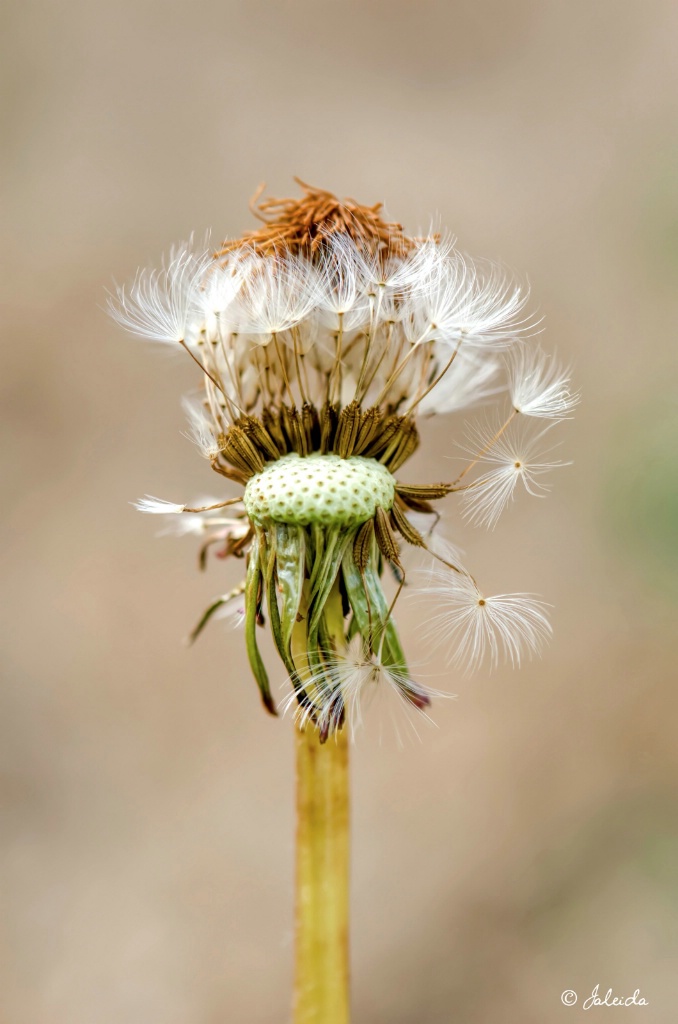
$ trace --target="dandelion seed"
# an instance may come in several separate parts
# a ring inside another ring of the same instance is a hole
[[[167,265],[159,271],[141,271],[128,291],[123,287],[117,289],[117,301],[109,296],[108,308],[113,318],[127,330],[148,339],[170,344],[195,341],[197,327],[197,318],[199,307],[198,288],[209,265],[209,256],[205,253],[196,255],[186,246],[180,246],[171,252]]]
[[[499,394],[503,389],[496,384],[501,363],[497,360],[489,358],[482,360],[470,354],[460,352],[437,386],[430,391],[421,401],[418,406],[420,415],[449,413],[466,409],[473,405],[478,405]],[[434,379],[443,371],[453,352],[448,345],[434,345],[430,372]]]
[[[217,459],[219,455],[219,446],[213,432],[214,424],[207,415],[203,404],[185,398],[182,404],[191,428],[187,436],[197,445],[205,458],[211,461]]]
[[[206,512],[196,514],[171,517],[159,535],[164,536],[187,536],[210,537],[214,541],[238,540],[246,536],[250,528],[247,517],[238,519]],[[205,499],[206,503],[214,499]]]
[[[201,316],[201,326],[208,340],[222,339],[225,333],[237,325],[241,318],[240,308],[238,302],[241,291],[247,279],[251,265],[245,257],[234,256],[220,264],[210,263],[205,274],[199,277],[199,287],[196,292],[194,301],[197,310]]]
[[[295,692],[288,694],[283,705],[284,713],[292,711],[298,723],[302,725],[315,717],[315,723],[322,734],[330,735],[347,724],[352,738],[363,727],[366,710],[376,701],[391,696],[395,698],[397,706],[407,712],[426,712],[434,698],[443,698],[452,696],[428,687],[412,679],[404,666],[385,664],[379,657],[364,650],[358,638],[349,644],[345,653],[323,652],[319,664],[298,676],[305,692],[313,695],[312,703],[299,704]],[[399,738],[399,724],[392,714],[392,723]]]
[[[544,642],[550,638],[552,629],[546,615],[546,605],[531,594],[505,594],[485,597],[469,575],[432,569],[428,594],[436,599],[439,610],[430,622],[428,636],[438,643],[444,638],[449,647],[450,660],[469,671],[476,669],[486,658],[492,667],[496,667],[502,658],[515,667],[519,666],[522,658],[538,654]]]
[[[550,426],[531,436],[526,429],[511,428],[494,440],[498,429],[486,426],[472,432],[467,450],[473,453],[481,450],[484,454],[475,459],[476,464],[492,466],[489,471],[482,473],[478,479],[467,485],[463,492],[463,515],[476,525],[484,525],[494,529],[502,512],[515,497],[516,489],[520,484],[530,496],[545,497],[550,489],[548,484],[542,483],[542,477],[554,469],[567,464],[560,461],[539,461],[550,449],[543,450],[542,441]]]
[[[408,300],[406,334],[413,345],[436,341],[447,344],[464,342],[464,346],[487,349],[505,347],[512,342],[532,324],[531,318],[521,315],[530,294],[511,280],[495,265],[488,263],[475,263],[459,252],[449,256],[442,256],[432,263],[425,288],[418,289]]]
[[[568,417],[579,402],[579,394],[570,390],[569,383],[569,373],[561,368],[553,357],[546,354],[539,348],[531,348],[526,345],[520,345],[513,349],[509,357],[508,367],[509,373],[509,389],[513,406],[519,413],[526,416],[558,420]]]
[[[290,256],[259,260],[254,255],[249,262],[247,278],[241,294],[241,317],[239,325],[243,332],[258,336],[259,342],[264,342],[273,336],[288,330],[307,317],[316,304],[315,283],[314,276],[303,260]]]
[[[180,504],[174,503],[148,495],[143,498],[138,500],[135,504],[136,509],[144,513],[157,514],[179,514],[184,512],[185,506]]]
[[[349,332],[368,325],[370,318],[370,307],[367,293],[366,266],[362,251],[341,235],[333,235],[319,251],[320,256],[315,284],[315,301],[320,321],[333,330]]]

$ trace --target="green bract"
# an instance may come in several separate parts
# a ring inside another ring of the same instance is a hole
[[[373,518],[378,507],[388,511],[392,508],[395,496],[395,479],[386,467],[374,459],[356,456],[345,459],[335,454],[313,454],[306,456],[291,453],[265,466],[263,470],[250,478],[246,486],[243,500],[250,519],[258,525],[273,522],[304,526],[314,524],[343,527],[356,526]]]

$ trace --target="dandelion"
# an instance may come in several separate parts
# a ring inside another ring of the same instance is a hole
[[[368,695],[387,690],[415,714],[427,714],[435,693],[413,679],[396,627],[399,601],[407,575],[401,552],[406,545],[428,552],[437,565],[426,587],[438,603],[431,629],[454,643],[451,659],[467,668],[504,659],[514,665],[537,653],[550,634],[545,604],[527,594],[484,595],[439,530],[438,501],[460,497],[462,515],[492,527],[520,484],[529,495],[544,495],[543,474],[560,464],[544,460],[537,439],[516,430],[516,421],[536,416],[557,421],[569,415],[577,401],[562,370],[529,341],[535,321],[526,313],[528,290],[492,263],[471,261],[446,236],[409,237],[398,223],[385,221],[380,204],[365,206],[302,183],[301,199],[262,199],[256,209],[262,225],[207,255],[179,248],[160,271],[140,274],[129,291],[120,288],[112,314],[128,331],[185,349],[202,373],[203,392],[188,408],[193,438],[214,471],[237,494],[194,506],[145,497],[136,507],[149,514],[190,517],[202,541],[201,565],[210,555],[241,560],[243,582],[211,603],[192,633],[194,639],[210,620],[235,609],[241,616],[248,660],[266,710],[277,713],[258,638],[267,624],[290,686],[282,706],[296,708],[299,817],[296,1020],[338,1024],[349,1019],[346,974],[347,733],[357,731]],[[507,388],[500,378],[506,364],[511,408],[502,421],[471,434],[476,446],[457,479],[411,484],[404,467],[421,443],[417,421],[489,402]],[[395,594],[387,599],[383,577],[395,579]]]

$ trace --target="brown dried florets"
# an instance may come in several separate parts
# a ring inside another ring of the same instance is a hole
[[[323,241],[337,233],[345,234],[358,245],[373,253],[398,256],[406,255],[415,244],[415,240],[407,237],[399,223],[385,221],[381,215],[382,202],[367,207],[349,198],[342,200],[329,191],[311,186],[300,179],[294,178],[304,191],[301,198],[261,198],[264,186],[260,187],[251,201],[250,208],[255,216],[264,223],[262,227],[246,232],[238,239],[224,242],[223,247],[214,254],[216,259],[242,246],[247,246],[263,255],[274,255],[281,252],[310,256],[322,246]]]

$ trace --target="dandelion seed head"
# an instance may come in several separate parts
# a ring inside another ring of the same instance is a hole
[[[159,270],[142,272],[110,302],[113,317],[129,332],[184,349],[202,378],[203,392],[186,405],[191,437],[223,485],[218,497],[184,505],[147,496],[136,503],[139,511],[167,517],[168,532],[198,537],[202,568],[210,557],[240,563],[246,577],[241,586],[211,603],[192,635],[193,640],[208,622],[239,609],[250,666],[267,711],[276,710],[258,638],[267,627],[292,684],[286,702],[301,724],[313,723],[324,740],[344,726],[355,732],[372,695],[393,694],[400,705],[425,717],[434,692],[413,679],[395,622],[402,594],[411,582],[404,546],[430,553],[439,566],[423,587],[438,603],[429,625],[432,639],[445,638],[451,659],[468,668],[505,659],[514,665],[538,653],[551,631],[543,602],[526,594],[486,595],[461,565],[461,554],[441,529],[438,503],[447,498],[470,523],[492,527],[519,491],[542,498],[548,490],[547,472],[560,465],[544,446],[545,431],[523,426],[534,418],[550,421],[547,431],[571,414],[578,401],[565,370],[528,340],[539,324],[528,311],[529,287],[497,264],[460,253],[452,237],[437,230],[412,238],[377,205],[367,206],[300,182],[302,193],[298,198],[258,198],[255,208],[261,225],[209,252],[186,245],[174,249]],[[512,409],[503,420],[487,419],[467,434],[465,466],[453,480],[445,457],[431,483],[411,483],[406,464],[424,441],[419,429],[422,418],[439,417],[452,452],[457,428],[450,414],[499,400],[508,390]]]

